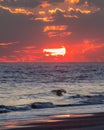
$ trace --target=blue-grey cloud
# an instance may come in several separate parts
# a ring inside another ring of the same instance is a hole
[[[36,7],[42,3],[42,0],[16,0],[18,1],[10,0],[4,0],[0,2],[0,3],[4,8],[0,8],[0,43],[6,43],[15,42],[19,42],[15,44],[11,44],[10,46],[0,46],[0,56],[7,56],[16,55],[15,51],[19,50],[23,50],[26,46],[31,46],[33,45],[39,48],[50,45],[50,46],[54,44],[55,43],[65,43],[69,45],[75,44],[74,45],[82,43],[86,39],[90,40],[94,40],[96,41],[92,43],[99,45],[104,43],[104,15],[103,4],[103,0],[87,0],[89,4],[88,10],[90,7],[94,7],[94,10],[98,9],[95,7],[99,7],[100,9],[87,14],[77,10],[74,9],[76,8],[83,9],[82,7],[85,1],[86,0],[80,0],[79,5],[74,6],[73,4],[73,9],[69,12],[67,11],[63,12],[59,10],[52,14],[49,14],[48,10],[49,8],[53,9],[49,5],[46,12],[46,8],[42,11],[44,11],[45,9],[47,18],[49,15],[53,16],[54,21],[50,22],[36,21],[35,18],[37,17],[38,11],[42,9],[43,8],[38,7],[37,13],[36,15],[34,9],[32,8]],[[44,27],[48,26],[52,26],[54,25],[58,25],[56,26],[65,25],[67,26],[67,32],[72,32],[72,34],[65,37],[58,37],[60,36],[49,38],[47,34],[43,32]],[[100,58],[103,52],[103,51],[102,47],[96,50],[93,50],[93,54],[91,59],[90,57],[91,53],[91,51],[86,52],[85,56],[89,59],[94,60],[96,60],[96,55],[99,54]],[[23,7],[24,9],[31,8],[30,11],[33,11],[34,14],[27,15],[24,13],[13,13],[12,10],[16,10],[14,9],[18,7]],[[53,7],[58,8],[58,2],[63,2],[63,0],[58,0],[56,5],[56,3],[56,1],[52,0],[44,0],[53,5],[55,4]],[[65,15],[74,16],[78,16],[76,17],[65,17]],[[40,17],[44,18],[44,15],[40,15]],[[5,7],[9,8],[7,10]]]
[[[46,0],[50,3],[53,3],[64,2],[64,0]]]
[[[89,6],[92,6],[93,5],[97,7],[104,8],[104,0],[80,0],[78,4],[85,4],[83,3],[88,2]]]
[[[13,54],[13,51],[17,50],[29,45],[41,46],[42,44],[46,43],[45,40],[45,39],[49,39],[47,38],[49,37],[45,38],[45,37],[42,31],[43,23],[38,21],[31,20],[31,16],[29,16],[22,14],[13,14],[8,11],[9,10],[0,9],[0,43],[5,43],[18,41],[18,44],[17,44],[10,46],[6,47],[0,46],[0,55],[4,55],[4,54],[6,55],[8,53]]]
[[[39,5],[41,2],[38,1],[40,0],[2,0],[4,1],[0,1],[0,5],[12,7],[24,7],[27,8],[25,7],[29,8],[33,8]]]
[[[55,22],[54,20],[53,25],[66,25],[68,26],[67,30],[68,32],[72,32],[72,34],[68,36],[63,39],[64,38],[59,38],[63,41],[69,44],[78,44],[82,43],[85,39],[94,40],[95,40],[94,44],[103,43],[104,43],[104,36],[103,38],[104,30],[104,14],[103,10],[100,10],[94,13],[85,14],[80,12],[76,12],[76,11],[71,12],[73,16],[74,15],[77,15],[78,17],[79,18],[71,17],[66,17],[65,19],[64,14],[64,13],[59,11],[58,10],[54,16]]]

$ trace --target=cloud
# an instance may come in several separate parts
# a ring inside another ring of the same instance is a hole
[[[79,2],[79,0],[65,0],[65,2],[69,2],[70,3],[75,4]]]
[[[18,14],[22,14],[29,15],[33,15],[33,12],[27,9],[21,8],[13,8],[2,6],[0,6],[0,10],[1,9],[11,12],[9,13]]]
[[[65,32],[67,31],[63,32],[50,32],[52,31],[48,32],[48,37],[52,38],[53,37],[64,37],[68,36],[72,34],[72,32]]]
[[[50,3],[55,3],[64,2],[64,0],[47,0],[49,4]]]
[[[23,14],[13,14],[7,10],[3,9],[0,9],[0,44],[1,42],[0,51],[0,57],[2,57],[6,56],[9,62],[11,56],[13,55],[19,58],[20,57],[22,56],[18,55],[18,57],[16,52],[15,54],[15,51],[20,50],[26,46],[31,46],[35,45],[37,47],[44,45],[43,40],[47,39],[46,41],[48,41],[48,39],[46,38],[45,37],[42,31],[43,27],[41,22],[37,21],[31,20],[31,16]],[[11,44],[14,43],[10,41],[18,41],[18,44]],[[4,59],[6,59],[5,57]]]
[[[102,0],[79,0],[78,5],[82,5],[95,6],[101,9],[103,9],[104,7],[104,1]]]
[[[0,47],[5,47],[11,45],[18,43],[19,42],[9,42],[7,43],[0,43]]]
[[[62,12],[58,12],[55,14],[55,18],[53,19],[55,19],[54,23],[57,24],[63,24],[68,25],[67,31],[72,32],[72,33],[71,37],[69,39],[70,43],[78,43],[84,40],[85,39],[99,39],[99,41],[104,42],[103,33],[104,35],[104,23],[103,25],[104,21],[104,14],[103,10],[98,10],[94,11],[95,9],[91,13],[89,12],[86,13],[86,11],[80,11],[80,10],[76,8],[77,9],[72,9],[70,12],[70,14],[66,14],[65,13],[63,14]],[[66,17],[64,16],[66,15]]]
[[[101,46],[96,47],[96,49],[90,50],[85,53],[85,60],[86,58],[88,62],[89,61],[95,62],[93,61],[100,62],[104,62],[104,44],[99,45]]]
[[[72,62],[74,61],[77,62],[79,61],[84,62],[84,61],[91,62],[97,61],[98,62],[104,61],[103,57],[104,58],[103,52],[104,46],[103,42],[102,44],[94,44],[93,41],[86,40],[84,41],[83,42],[83,43],[75,45],[76,44],[70,45],[70,47],[68,53],[69,60]]]
[[[103,27],[104,29],[104,23],[103,25],[104,21],[104,13],[102,11],[98,11],[98,12],[87,15],[80,15],[79,20],[78,18],[77,24],[78,24],[76,28],[80,31],[78,31],[81,37],[81,35],[80,33],[82,33],[82,38],[86,38],[84,37],[88,38],[97,39],[102,39],[103,41],[103,37],[102,37],[104,32]]]
[[[50,14],[54,14],[58,11],[65,13],[64,12],[66,11],[60,8],[54,8],[56,9],[51,9],[48,11]]]
[[[28,46],[22,47],[24,48],[20,50],[20,49],[15,51],[15,52],[16,57],[14,57],[20,61],[24,62],[27,61],[31,61],[31,62],[36,60],[36,55],[34,54],[38,53],[36,51],[36,47],[32,45],[33,46]]]
[[[62,31],[67,29],[67,26],[65,25],[61,25],[57,26],[51,25],[53,26],[45,26],[43,32],[52,31]]]
[[[53,22],[54,20],[52,16],[46,17],[47,16],[43,17],[31,18],[34,20],[46,22]]]
[[[1,0],[0,3],[0,5],[5,6],[9,7],[7,6],[12,7],[18,7],[16,8],[20,7],[31,8],[37,7],[36,6],[40,5],[40,4],[39,0]]]
[[[45,26],[43,30],[44,33],[48,33],[47,34],[49,38],[56,37],[63,37],[71,35],[72,32],[65,31],[67,30],[67,25],[52,25],[50,26]]]
[[[75,14],[79,13],[86,14],[90,14],[91,12],[91,10],[85,9],[75,8],[77,9],[69,8],[68,11],[72,14],[73,13],[77,13]]]
[[[69,48],[68,49],[67,60],[74,61],[85,61],[83,60],[90,61],[103,61],[102,55],[103,55],[102,51],[104,46],[103,47],[104,41],[104,19],[103,0],[55,0],[57,1],[51,0],[0,0],[0,55],[1,61],[5,60],[12,61],[35,61],[44,60],[45,57],[42,54],[41,49],[48,46],[61,46],[63,45]],[[92,58],[89,57],[93,51]],[[18,44],[14,43],[18,40]]]
[[[9,10],[1,9],[0,10],[1,14],[0,15],[0,38],[1,42],[8,41],[30,41],[28,40],[33,39],[34,36],[38,37],[36,36],[39,34],[35,33],[41,31],[42,27],[41,29],[41,23],[36,21],[32,22],[34,21],[30,20],[31,16],[28,16],[24,14],[10,14],[12,13],[7,11]],[[5,38],[6,36],[6,40]]]
[[[52,5],[46,2],[43,3],[39,6],[42,8],[46,8]]]

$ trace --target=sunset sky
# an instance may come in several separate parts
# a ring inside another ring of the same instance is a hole
[[[71,62],[104,62],[104,0],[0,0],[0,62],[35,62],[33,61],[40,62],[56,61]],[[62,55],[56,56],[46,56],[43,50],[49,48],[49,49],[56,48],[61,48],[64,46],[66,49],[66,54],[61,56]]]

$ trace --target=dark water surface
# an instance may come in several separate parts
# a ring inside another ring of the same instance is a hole
[[[54,114],[77,113],[101,112],[104,112],[104,63],[1,63],[0,66],[0,121],[14,120],[32,118],[41,118],[42,116]],[[53,92],[53,90],[64,90],[67,92],[60,96]]]

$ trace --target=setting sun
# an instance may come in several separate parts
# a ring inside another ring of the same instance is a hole
[[[62,48],[55,48],[43,49],[43,54],[44,52],[45,56],[64,56],[66,53],[66,48],[64,47],[60,47]]]

